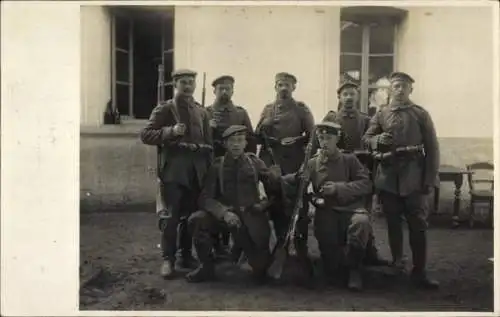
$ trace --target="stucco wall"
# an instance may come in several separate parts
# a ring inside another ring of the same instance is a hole
[[[81,46],[81,80],[80,84],[81,90],[81,103],[80,120],[82,125],[98,125],[102,124],[104,111],[107,103],[111,97],[111,80],[110,67],[111,63],[110,48],[110,18],[105,9],[101,6],[81,6],[80,10],[81,26],[80,40]]]
[[[329,106],[336,103],[335,89],[324,89],[328,87],[335,87],[338,81],[339,47],[339,9],[334,7],[329,8],[301,7],[255,7],[176,7],[175,42],[175,67],[188,67],[207,74],[207,102],[213,101],[213,91],[210,84],[215,77],[228,73],[236,77],[234,101],[246,107],[254,123],[256,123],[264,105],[275,98],[274,85],[274,76],[276,72],[287,71],[296,75],[299,80],[295,96],[298,100],[302,100],[310,106],[316,119],[320,121]],[[201,88],[197,93],[197,98],[201,100]],[[197,81],[201,87],[201,75]]]
[[[416,80],[413,97],[415,101],[429,110],[435,123],[438,135],[442,137],[493,137],[493,100],[492,69],[493,61],[492,38],[492,12],[491,8],[449,7],[407,7],[408,15],[401,28],[398,47],[398,69],[410,73]]]

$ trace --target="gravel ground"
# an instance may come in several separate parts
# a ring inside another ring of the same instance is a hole
[[[438,218],[429,231],[429,274],[441,281],[440,291],[428,292],[412,289],[404,278],[397,279],[373,273],[366,278],[364,292],[356,293],[324,285],[318,268],[317,287],[313,290],[300,289],[287,281],[294,263],[290,262],[282,283],[263,286],[253,286],[248,279],[247,272],[228,263],[223,263],[217,267],[218,281],[204,284],[187,284],[182,277],[171,281],[164,281],[157,275],[161,261],[157,247],[159,237],[155,214],[142,212],[103,212],[92,214],[81,214],[80,271],[81,283],[86,282],[80,293],[80,310],[256,310],[275,311],[279,310],[302,311],[493,311],[493,264],[487,259],[493,256],[493,231],[486,228],[466,228],[450,229],[447,223],[441,225]],[[375,236],[382,256],[389,258],[385,224],[383,219],[374,219]],[[318,258],[317,242],[311,237],[310,242],[311,257]],[[406,254],[411,255],[406,242]]]

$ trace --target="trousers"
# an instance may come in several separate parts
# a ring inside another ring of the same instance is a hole
[[[407,196],[402,196],[383,191],[379,194],[382,210],[386,217],[388,228],[388,237],[393,260],[400,260],[403,255],[403,241],[402,218],[406,218],[409,230],[409,241],[412,252],[413,266],[415,271],[421,271],[425,269],[427,257],[427,239],[426,234],[427,226],[427,206],[424,195],[418,192],[413,193]]]
[[[211,213],[203,210],[199,210],[191,215],[188,222],[189,230],[193,237],[194,246],[201,264],[209,264],[213,263],[213,255],[212,251],[214,246],[216,234],[223,232],[227,230],[232,234],[235,244],[242,248],[248,259],[248,262],[255,274],[264,274],[269,266],[271,258],[270,249],[270,237],[271,231],[267,215],[263,212],[249,210],[242,212],[235,212],[240,219],[241,227],[230,226],[214,217]]]
[[[182,256],[190,256],[192,249],[192,238],[189,232],[187,222],[189,217],[197,208],[197,201],[199,194],[199,188],[189,188],[172,182],[164,183],[163,189],[167,210],[159,212],[159,228],[161,232],[161,243],[160,243],[163,260],[175,261],[176,252],[179,250]]]
[[[357,268],[361,266],[366,250],[369,241],[372,236],[372,229],[368,213],[361,213],[339,212],[329,209],[317,209],[314,221],[314,230],[325,269],[329,273],[333,273],[344,267]]]

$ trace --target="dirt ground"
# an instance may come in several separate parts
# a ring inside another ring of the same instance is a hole
[[[228,263],[220,264],[217,269],[218,281],[204,284],[187,284],[182,277],[171,281],[164,281],[158,275],[161,259],[157,246],[159,235],[154,214],[142,212],[115,212],[86,214],[81,215],[80,252],[80,272],[81,282],[88,282],[80,291],[80,310],[255,310],[276,311],[281,310],[302,311],[493,311],[493,264],[487,259],[493,256],[493,230],[484,228],[466,228],[450,229],[448,220],[440,223],[438,218],[429,230],[429,274],[440,281],[441,287],[439,291],[427,292],[411,288],[406,279],[397,279],[372,273],[366,277],[364,293],[356,293],[322,284],[321,269],[317,268],[317,287],[312,290],[301,289],[288,282],[289,272],[284,275],[284,282],[263,286],[255,286],[249,281],[247,272]],[[381,255],[387,259],[389,255],[384,219],[378,217],[374,220],[375,234]],[[317,242],[310,238],[310,251],[314,259],[318,257]],[[405,253],[411,257],[407,242]]]

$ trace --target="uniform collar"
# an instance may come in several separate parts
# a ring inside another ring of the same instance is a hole
[[[182,106],[188,106],[192,107],[194,104],[194,99],[192,96],[188,97],[182,97],[179,95],[175,95],[175,97],[174,98],[176,103]]]
[[[224,158],[230,162],[238,162],[242,160],[244,154],[241,155],[235,158],[227,152],[226,155],[225,153],[226,158]]]
[[[409,108],[415,105],[411,100],[406,103],[402,104],[396,104],[390,103],[388,106],[391,111],[395,111],[404,110]]]
[[[290,106],[295,105],[295,101],[293,97],[292,97],[285,99],[281,99],[277,98],[275,102],[278,105],[287,107]]]
[[[321,163],[325,163],[337,160],[340,157],[341,153],[339,149],[336,149],[338,150],[331,154],[328,154],[325,150],[320,150],[319,157]]]
[[[343,117],[353,118],[357,117],[359,113],[357,109],[355,108],[349,109],[345,109],[343,106],[339,112],[339,114]]]
[[[224,104],[222,104],[216,101],[214,102],[213,107],[217,109],[224,110],[232,110],[234,107],[234,105],[232,101],[230,100],[228,103]]]

